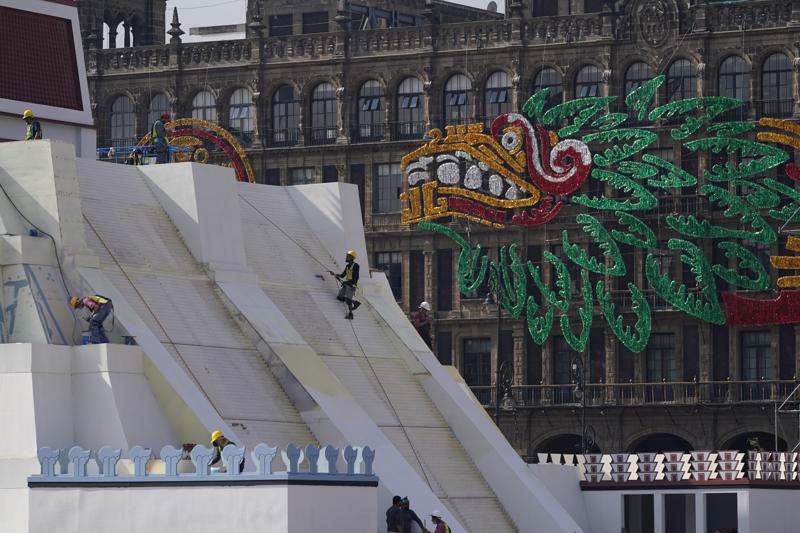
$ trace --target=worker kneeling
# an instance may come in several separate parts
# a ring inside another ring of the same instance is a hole
[[[89,322],[90,332],[89,344],[100,344],[109,342],[104,329],[103,322],[113,310],[113,305],[111,299],[98,295],[92,295],[79,298],[74,296],[70,300],[71,306],[75,309],[87,308],[90,312],[90,316],[85,319]]]

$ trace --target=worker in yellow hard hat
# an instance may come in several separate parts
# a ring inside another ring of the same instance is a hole
[[[214,430],[211,435],[211,445],[214,449],[214,455],[210,464],[212,466],[219,464],[220,471],[224,472],[226,468],[222,460],[222,451],[228,444],[237,445],[233,442],[226,438],[220,430]],[[242,473],[244,466],[244,461],[241,461],[239,468],[239,472]]]
[[[88,309],[91,315],[85,319],[89,322],[90,334],[89,344],[95,344],[108,343],[109,341],[104,329],[103,322],[113,310],[113,304],[111,299],[100,295],[95,294],[82,297],[73,296],[70,300],[70,304],[73,309]]]
[[[23,114],[23,118],[27,124],[26,129],[26,140],[35,140],[42,139],[42,129],[39,121],[34,118],[33,110],[29,109],[26,109]]]
[[[355,250],[349,250],[346,254],[346,264],[344,270],[341,274],[336,274],[331,271],[328,272],[341,282],[341,287],[337,296],[337,299],[346,303],[348,308],[348,312],[345,318],[353,320],[353,311],[362,304],[354,298],[359,279],[359,264],[355,262],[356,254]]]

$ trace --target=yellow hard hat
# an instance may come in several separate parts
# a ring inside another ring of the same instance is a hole
[[[79,302],[79,298],[74,296],[70,298],[70,304],[73,308],[77,308]]]
[[[34,115],[32,110],[30,109],[25,109],[23,113],[23,119],[32,118],[33,118]]]
[[[223,437],[223,433],[219,430],[215,430],[211,435],[211,443],[213,444],[215,441],[221,437]]]
[[[346,254],[348,256],[352,256],[355,260],[356,256],[356,252],[353,250],[348,250]]]

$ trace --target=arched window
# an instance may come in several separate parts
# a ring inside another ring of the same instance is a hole
[[[361,86],[358,97],[358,129],[355,141],[373,141],[382,139],[384,134],[385,126],[385,94],[382,85],[376,80],[368,80]]]
[[[582,68],[575,77],[575,98],[595,97],[600,96],[600,86],[602,79],[600,69],[595,66],[591,65]]]
[[[545,110],[563,102],[563,80],[561,74],[556,70],[552,68],[543,68],[537,75],[534,81],[534,92],[546,88],[550,90],[547,100],[545,104]]]
[[[325,82],[318,85],[313,91],[311,101],[311,126],[309,144],[331,144],[335,143],[337,136],[337,110],[335,88],[331,83]]]
[[[158,93],[151,98],[148,111],[148,122],[147,127],[152,128],[153,123],[161,117],[165,113],[170,113],[170,106],[168,97],[162,93]]]
[[[229,129],[237,138],[247,146],[251,144],[252,140],[253,124],[253,109],[254,107],[251,95],[248,89],[244,88],[237,88],[230,97],[229,116]]]
[[[273,128],[271,139],[273,146],[289,146],[297,143],[299,136],[300,102],[293,87],[289,85],[283,85],[274,93],[272,102],[273,120]]]
[[[749,68],[745,60],[738,56],[730,56],[723,61],[720,66],[718,80],[718,96],[740,99],[745,104],[738,109],[730,111],[720,118],[724,120],[740,120],[744,119],[749,105],[750,95],[750,81]]]
[[[463,74],[456,74],[449,78],[445,87],[445,124],[465,124],[471,121],[471,115],[470,111],[472,104],[472,85],[470,80]]]
[[[423,94],[422,84],[418,78],[414,77],[410,77],[403,80],[398,88],[397,97],[397,107],[398,111],[397,122],[397,133],[396,135],[398,139],[409,139],[420,138],[424,133],[425,126],[422,106]]]
[[[206,120],[212,122],[217,122],[217,111],[215,97],[208,91],[200,91],[194,96],[192,104],[192,118]]]
[[[651,80],[654,76],[653,70],[648,63],[641,62],[636,62],[629,66],[625,74],[624,83],[625,84],[624,91],[625,95],[626,95],[635,90],[646,82]]]
[[[133,102],[128,96],[118,96],[112,104],[111,115],[111,144],[114,146],[127,146],[136,144],[135,114]]]
[[[790,117],[793,111],[792,84],[792,68],[788,57],[780,52],[769,56],[764,62],[762,67],[761,82],[762,115],[772,117]]]
[[[485,114],[485,121],[488,128],[494,118],[502,114],[511,112],[511,84],[507,72],[499,71],[494,73],[487,79],[484,96]]]
[[[667,72],[666,85],[666,99],[668,102],[697,97],[696,71],[694,66],[688,59],[679,59],[672,63]]]

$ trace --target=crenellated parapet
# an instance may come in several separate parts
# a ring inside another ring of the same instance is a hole
[[[121,449],[104,446],[96,451],[75,446],[67,450],[45,447],[40,448],[37,455],[41,467],[39,474],[28,476],[29,487],[77,484],[108,485],[131,484],[192,484],[217,481],[248,483],[270,481],[293,481],[377,485],[378,479],[373,470],[375,451],[368,446],[362,447],[347,446],[341,449],[328,445],[320,447],[310,444],[302,448],[290,443],[284,450],[261,442],[248,453],[256,469],[240,473],[240,467],[249,451],[245,448],[229,444],[221,451],[223,468],[210,467],[215,451],[202,445],[194,445],[189,452],[186,447],[178,448],[171,445],[164,446],[156,456],[152,449],[139,446],[132,447],[124,460]],[[163,473],[153,473],[148,463],[159,459],[163,464]],[[285,466],[285,470],[272,469],[276,459]],[[128,468],[121,467],[121,461],[126,461]]]

